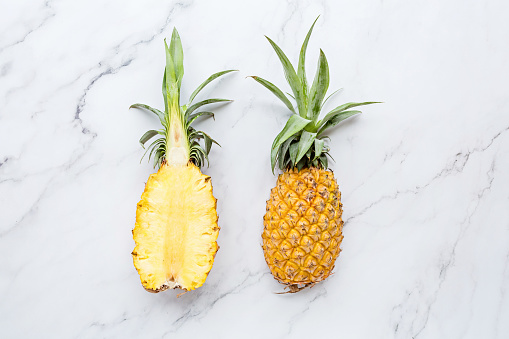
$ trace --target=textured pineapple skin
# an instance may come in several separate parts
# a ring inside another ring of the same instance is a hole
[[[132,253],[134,265],[139,274],[142,285],[148,292],[159,292],[171,288],[180,288],[187,291],[195,289],[203,285],[212,267],[215,255],[218,249],[217,240],[219,229],[217,222],[216,201],[213,195],[210,177],[202,174],[199,168],[190,163],[183,166],[162,165],[157,173],[150,175],[141,198],[137,206],[135,227],[133,231],[133,238],[136,244]]]
[[[264,217],[264,229],[262,233],[264,256],[273,276],[281,283],[289,286],[291,292],[297,291],[304,287],[312,285],[326,279],[331,273],[334,267],[335,261],[340,252],[340,245],[343,239],[342,230],[343,226],[341,197],[336,180],[332,171],[315,168],[306,168],[299,172],[295,169],[287,171],[279,175],[276,186],[272,190],[266,206],[266,213]]]

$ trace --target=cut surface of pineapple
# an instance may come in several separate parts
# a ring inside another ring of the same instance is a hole
[[[193,290],[203,285],[214,261],[214,257],[218,249],[217,240],[219,229],[217,222],[216,201],[212,193],[212,186],[210,177],[202,174],[199,168],[190,163],[183,166],[177,166],[165,164],[161,166],[158,172],[151,175],[148,180],[145,190],[138,205],[136,216],[136,224],[133,232],[133,236],[136,243],[133,253],[134,264],[140,276],[142,284],[148,291],[157,292],[170,288],[179,288],[187,290]]]

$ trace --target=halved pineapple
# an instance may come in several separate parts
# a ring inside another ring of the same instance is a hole
[[[163,79],[164,112],[142,104],[135,104],[130,107],[145,109],[157,115],[164,128],[147,132],[139,139],[142,145],[155,136],[160,136],[148,147],[149,158],[153,156],[155,165],[160,167],[157,173],[150,175],[136,211],[136,223],[132,233],[136,245],[132,253],[134,265],[138,271],[143,287],[150,292],[158,292],[171,288],[180,288],[186,290],[193,290],[203,285],[212,266],[218,247],[216,240],[218,236],[219,228],[217,223],[216,200],[212,193],[211,178],[201,173],[200,166],[207,160],[212,143],[217,143],[204,132],[195,130],[191,125],[199,116],[213,116],[212,112],[195,112],[201,106],[217,102],[230,102],[225,99],[209,99],[192,104],[194,98],[209,82],[233,70],[222,71],[214,74],[202,83],[192,94],[187,105],[180,106],[180,89],[183,73],[183,52],[179,35],[174,28],[169,48],[165,41],[166,59],[166,66]],[[199,143],[199,139],[204,139],[204,148]]]

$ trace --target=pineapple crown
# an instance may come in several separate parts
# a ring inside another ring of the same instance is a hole
[[[269,90],[286,105],[292,113],[283,129],[274,140],[271,150],[271,165],[273,173],[276,163],[281,170],[293,168],[301,169],[309,167],[328,168],[329,148],[325,143],[325,139],[331,139],[323,133],[330,128],[337,125],[342,121],[361,112],[357,110],[349,110],[354,107],[371,104],[379,102],[346,103],[331,110],[320,121],[319,117],[321,110],[328,99],[339,90],[334,92],[325,98],[329,83],[329,70],[327,61],[324,52],[320,49],[317,71],[311,87],[308,86],[305,69],[305,60],[307,45],[315,24],[319,17],[317,17],[309,30],[301,47],[298,64],[296,71],[284,53],[275,42],[266,36],[269,42],[275,51],[283,66],[285,77],[294,95],[289,94],[286,96],[280,89],[270,82],[258,76],[251,77]],[[295,109],[289,98],[290,97],[298,104]]]
[[[187,104],[180,106],[180,90],[184,72],[183,61],[183,50],[179,34],[174,27],[169,47],[164,39],[165,46],[166,64],[162,84],[162,90],[165,106],[164,112],[143,104],[134,104],[129,107],[144,109],[158,116],[163,128],[158,130],[149,130],[138,140],[144,149],[147,142],[155,136],[160,136],[148,146],[142,158],[149,152],[149,160],[154,156],[154,167],[159,166],[172,159],[166,159],[172,148],[182,149],[184,156],[183,163],[191,162],[198,167],[209,161],[208,156],[213,143],[220,145],[207,134],[192,127],[193,122],[200,117],[214,117],[214,112],[198,110],[203,106],[214,103],[229,103],[233,100],[213,98],[192,103],[196,96],[207,84],[219,77],[237,70],[227,70],[215,73],[209,77],[193,91]],[[204,139],[204,146],[200,144],[200,139]]]

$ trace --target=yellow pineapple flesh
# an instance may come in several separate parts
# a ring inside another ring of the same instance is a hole
[[[142,284],[148,291],[157,292],[170,288],[178,287],[187,290],[193,290],[203,285],[208,274],[211,269],[218,248],[216,240],[218,236],[219,228],[217,223],[216,200],[213,196],[210,177],[201,173],[198,167],[191,164],[184,166],[175,166],[163,164],[157,173],[150,175],[145,190],[138,205],[136,216],[136,223],[133,234],[136,246],[133,252],[134,264],[140,276]]]
[[[266,208],[266,213],[264,217],[264,230],[262,234],[265,259],[274,277],[280,282],[289,286],[291,291],[297,291],[304,287],[317,283],[327,278],[333,270],[335,261],[340,252],[340,245],[343,238],[342,231],[343,226],[341,196],[332,171],[315,168],[306,168],[299,171],[295,169],[287,171],[279,175],[276,186],[272,189]]]

